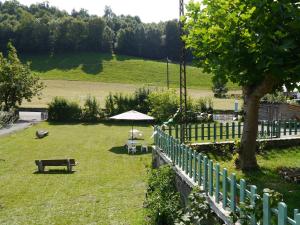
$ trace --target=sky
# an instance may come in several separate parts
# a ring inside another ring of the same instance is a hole
[[[47,0],[51,6],[55,6],[59,8],[70,12],[74,9],[78,10],[82,8],[87,9],[90,14],[94,14],[102,16],[106,5],[111,7],[114,13],[118,15],[122,14],[126,15],[139,16],[143,22],[149,23],[154,22],[164,21],[174,19],[179,17],[179,0]],[[31,4],[39,2],[43,2],[43,0],[17,0],[21,3],[29,6]]]

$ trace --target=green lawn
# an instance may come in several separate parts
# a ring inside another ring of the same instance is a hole
[[[71,53],[67,54],[60,54],[52,56],[46,55],[22,55],[23,61],[31,61],[31,69],[44,79],[65,80],[98,81],[113,83],[141,84],[145,84],[161,86],[166,86],[166,63],[124,56],[107,55],[98,53]],[[188,66],[187,69],[187,87],[192,88],[211,89],[211,75],[205,74],[199,68]],[[179,87],[179,65],[171,63],[169,68],[170,70],[170,79],[171,87]],[[231,89],[239,89],[236,85],[229,83],[228,86]]]
[[[82,124],[72,125],[51,125],[47,123],[42,123],[24,131],[5,137],[0,137],[0,224],[105,224],[143,224],[144,216],[143,202],[145,193],[146,185],[147,167],[151,161],[151,154],[128,155],[123,147],[127,137],[130,126],[121,126],[99,124],[95,125],[86,125]],[[57,173],[45,174],[35,174],[36,168],[34,159],[49,159],[53,158],[75,158],[80,164],[75,167],[76,172],[72,174]],[[50,136],[40,140],[35,139],[35,131],[40,128],[50,130]],[[152,131],[151,127],[139,126],[138,128],[144,132],[146,138],[150,137]],[[152,140],[144,140],[151,145]]]
[[[245,178],[248,184],[252,184],[256,185],[261,193],[264,188],[269,188],[277,191],[283,194],[283,198],[284,202],[288,205],[289,213],[293,209],[300,208],[300,185],[298,184],[290,183],[284,180],[278,173],[277,169],[280,167],[300,167],[300,147],[293,147],[295,148],[283,149],[277,149],[271,150],[257,156],[258,162],[260,166],[260,170],[243,173],[242,171],[234,169],[234,159],[229,155],[221,155],[214,153],[208,154],[210,158],[214,160],[219,162],[222,168],[227,168],[230,173],[235,172],[238,178]]]

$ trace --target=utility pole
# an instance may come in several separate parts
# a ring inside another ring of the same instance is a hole
[[[180,103],[181,123],[180,136],[181,136],[180,140],[182,144],[186,141],[187,133],[187,97],[186,76],[186,53],[185,42],[181,39],[184,34],[184,29],[183,27],[184,25],[181,20],[182,16],[184,16],[184,0],[179,0],[179,12],[180,10],[179,17],[179,24],[180,44],[181,42],[180,51]]]

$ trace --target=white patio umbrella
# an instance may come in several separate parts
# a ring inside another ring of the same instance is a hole
[[[117,120],[121,120],[132,121],[132,128],[131,132],[132,136],[132,141],[133,139],[133,122],[136,121],[150,121],[154,120],[154,118],[145,114],[132,110],[121,114],[110,117],[110,119]]]

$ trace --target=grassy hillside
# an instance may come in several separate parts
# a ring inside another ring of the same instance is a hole
[[[30,61],[32,70],[38,74],[42,79],[53,80],[66,80],[89,81],[96,81],[114,83],[141,84],[146,84],[162,86],[166,86],[166,63],[123,56],[115,56],[96,53],[72,53],[68,54],[61,54],[52,56],[46,55],[25,55],[22,57],[23,61]],[[189,88],[211,89],[211,75],[205,74],[198,68],[187,66],[187,84]],[[170,74],[170,87],[178,87],[179,83],[179,66],[176,64],[170,64],[169,68]],[[238,89],[234,84],[228,84],[229,89]]]

